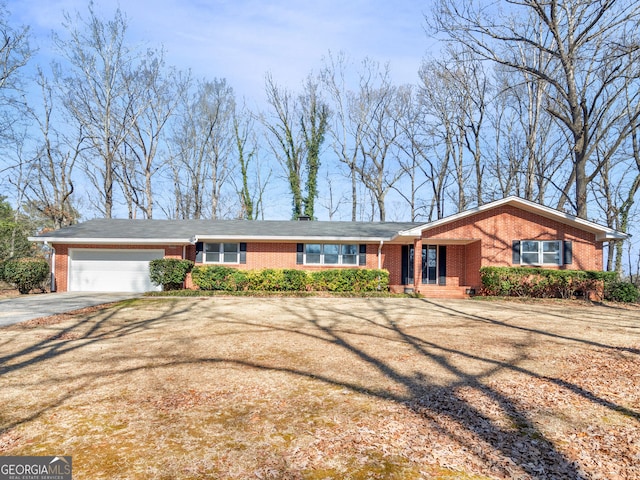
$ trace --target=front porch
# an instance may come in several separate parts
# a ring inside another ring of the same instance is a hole
[[[476,239],[439,239],[421,238],[415,240],[413,244],[402,245],[402,267],[401,278],[404,291],[413,291],[432,298],[466,298],[480,290],[480,276],[479,272],[481,264],[480,241]],[[421,252],[420,256],[415,254]]]

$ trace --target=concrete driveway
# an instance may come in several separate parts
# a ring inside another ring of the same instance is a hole
[[[5,326],[33,319],[67,312],[79,309],[122,300],[139,297],[140,293],[118,293],[78,292],[65,292],[61,293],[35,294],[16,297],[0,300],[0,328]]]

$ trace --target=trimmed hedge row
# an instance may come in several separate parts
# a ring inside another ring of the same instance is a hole
[[[362,292],[389,291],[389,273],[385,270],[355,269],[334,269],[310,272],[296,269],[277,269],[243,270],[218,265],[214,266],[195,266],[192,271],[192,282],[202,290],[221,291],[240,291],[289,292],[293,291]]]
[[[634,285],[630,284],[632,288],[619,286],[612,290],[612,286],[626,282],[618,282],[617,272],[588,271],[578,270],[552,270],[522,267],[482,267],[480,271],[482,284],[482,294],[493,296],[509,296],[543,298],[570,298],[576,296],[586,296],[591,292],[595,292],[606,299],[621,301],[620,298],[633,298],[633,289],[638,290]],[[611,292],[618,292],[617,298],[609,298]]]

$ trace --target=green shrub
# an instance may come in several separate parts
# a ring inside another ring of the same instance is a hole
[[[32,290],[38,288],[44,289],[44,285],[50,276],[50,268],[48,263],[45,259],[39,258],[19,258],[5,261],[3,267],[3,276],[5,281],[15,286],[21,294],[27,294]]]
[[[634,283],[622,281],[617,281],[609,284],[605,290],[605,299],[613,301],[629,303],[636,303],[640,298],[640,292]]]
[[[615,272],[609,272],[574,270],[557,270],[528,267],[482,267],[480,271],[482,284],[482,294],[496,296],[510,296],[544,298],[570,298],[577,295],[585,295],[589,292],[602,292],[613,281],[617,278]]]
[[[291,269],[284,269],[283,272],[283,277],[284,282],[283,289],[287,291],[305,291],[309,288],[310,278],[308,274],[305,270]]]
[[[220,265],[211,265],[207,266],[197,266],[193,268],[192,277],[193,283],[202,290],[217,291],[238,291],[243,290],[247,287],[249,280],[246,272],[233,268]]]
[[[389,286],[389,273],[385,270],[355,269],[331,269],[329,270],[315,271],[311,273],[312,284],[312,289],[317,291],[340,292],[364,292],[387,291]]]
[[[157,285],[162,285],[164,291],[181,289],[188,273],[190,272],[194,265],[193,261],[171,258],[160,259],[152,260],[149,265],[151,282]]]
[[[285,282],[285,277],[282,269],[274,269],[268,268],[266,269],[250,271],[248,277],[248,289],[254,291],[264,291],[268,292],[277,291],[282,291],[287,290]]]
[[[240,270],[224,266],[194,266],[192,273],[192,279],[194,283],[200,290],[233,292],[242,291],[271,292],[303,292],[311,290],[333,292],[367,292],[388,291],[389,281],[389,273],[384,270],[350,269],[333,269],[313,272],[297,269],[280,269]]]
[[[248,272],[243,270],[233,269],[233,270],[228,278],[229,286],[229,291],[242,291],[248,288],[249,281],[248,276]]]

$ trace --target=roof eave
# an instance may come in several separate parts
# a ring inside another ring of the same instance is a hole
[[[629,235],[595,223],[549,207],[542,205],[518,197],[510,196],[505,198],[492,202],[428,223],[419,226],[411,229],[399,232],[400,236],[420,234],[425,230],[450,223],[503,205],[513,205],[526,211],[533,212],[545,217],[567,224],[572,224],[576,227],[594,234],[597,241],[622,240],[628,238]]]
[[[193,243],[190,239],[178,238],[155,238],[151,239],[139,238],[98,238],[44,237],[37,236],[35,237],[28,237],[28,241],[52,244],[79,244],[120,245],[188,245]]]
[[[242,241],[271,242],[285,242],[289,243],[300,242],[329,242],[333,241],[342,243],[347,242],[363,243],[380,242],[387,242],[391,241],[397,237],[397,234],[390,237],[383,237],[341,236],[275,236],[221,235],[198,235],[194,237],[194,242],[221,241],[229,240]]]
[[[605,241],[611,241],[624,240],[629,239],[631,235],[625,233],[614,231],[608,232],[602,232],[596,234],[596,241],[604,242]]]

